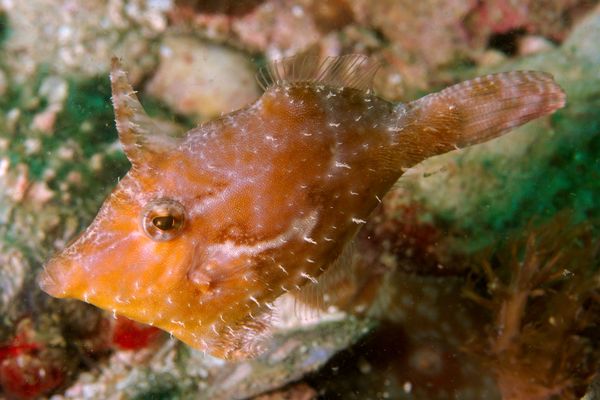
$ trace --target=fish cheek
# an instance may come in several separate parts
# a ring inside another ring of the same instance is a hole
[[[176,243],[154,242],[145,237],[139,237],[137,243],[115,256],[122,257],[122,276],[127,281],[123,286],[130,291],[132,297],[146,297],[170,290],[182,276],[189,260],[187,255],[188,251],[183,241],[177,241]]]
[[[153,243],[148,238],[139,236],[136,243],[129,243],[120,248],[115,249],[112,266],[98,273],[90,286],[90,290],[93,295],[89,295],[87,301],[102,308],[113,310],[118,313],[141,322],[155,324],[164,328],[167,321],[172,319],[178,308],[188,303],[188,299],[180,299],[181,294],[178,289],[185,276],[185,270],[190,261],[189,256],[190,252],[183,241],[176,243]]]

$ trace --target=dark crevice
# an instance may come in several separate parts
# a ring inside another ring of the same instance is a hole
[[[258,6],[264,2],[264,0],[246,0],[242,1],[230,0],[178,0],[177,4],[184,6],[192,7],[196,12],[204,14],[223,14],[231,16],[242,16],[251,12]]]
[[[520,38],[524,36],[528,32],[523,28],[518,28],[502,33],[498,33],[491,35],[488,41],[488,47],[494,49],[498,50],[505,54],[509,56],[515,56],[518,52],[518,44]]]

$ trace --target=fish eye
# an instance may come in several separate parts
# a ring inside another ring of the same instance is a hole
[[[185,220],[185,210],[182,204],[174,200],[163,198],[150,201],[142,210],[141,221],[143,229],[148,237],[155,241],[167,241],[176,238],[181,232],[183,228]]]

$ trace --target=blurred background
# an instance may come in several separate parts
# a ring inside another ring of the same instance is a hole
[[[15,399],[321,399],[594,399],[600,398],[600,155],[600,6],[593,0],[328,0],[26,0],[0,0],[0,398]],[[567,92],[567,107],[489,143],[433,158],[406,172],[361,232],[352,270],[334,294],[336,310],[288,320],[279,327],[266,354],[245,362],[224,362],[191,349],[151,327],[108,314],[82,302],[52,299],[38,289],[35,278],[44,261],[87,227],[104,198],[130,167],[118,144],[110,98],[109,69],[112,55],[120,57],[147,111],[167,129],[182,131],[251,103],[262,94],[254,74],[272,60],[299,54],[330,56],[362,53],[382,64],[373,83],[375,93],[391,101],[406,102],[470,77],[498,71],[532,69],[550,72]]]

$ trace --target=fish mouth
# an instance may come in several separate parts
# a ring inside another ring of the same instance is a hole
[[[50,260],[39,274],[37,278],[37,282],[41,290],[54,297],[62,298],[67,296],[67,292],[64,284],[62,284],[60,279],[58,279],[57,275],[54,270],[56,270],[56,263],[54,260]]]

